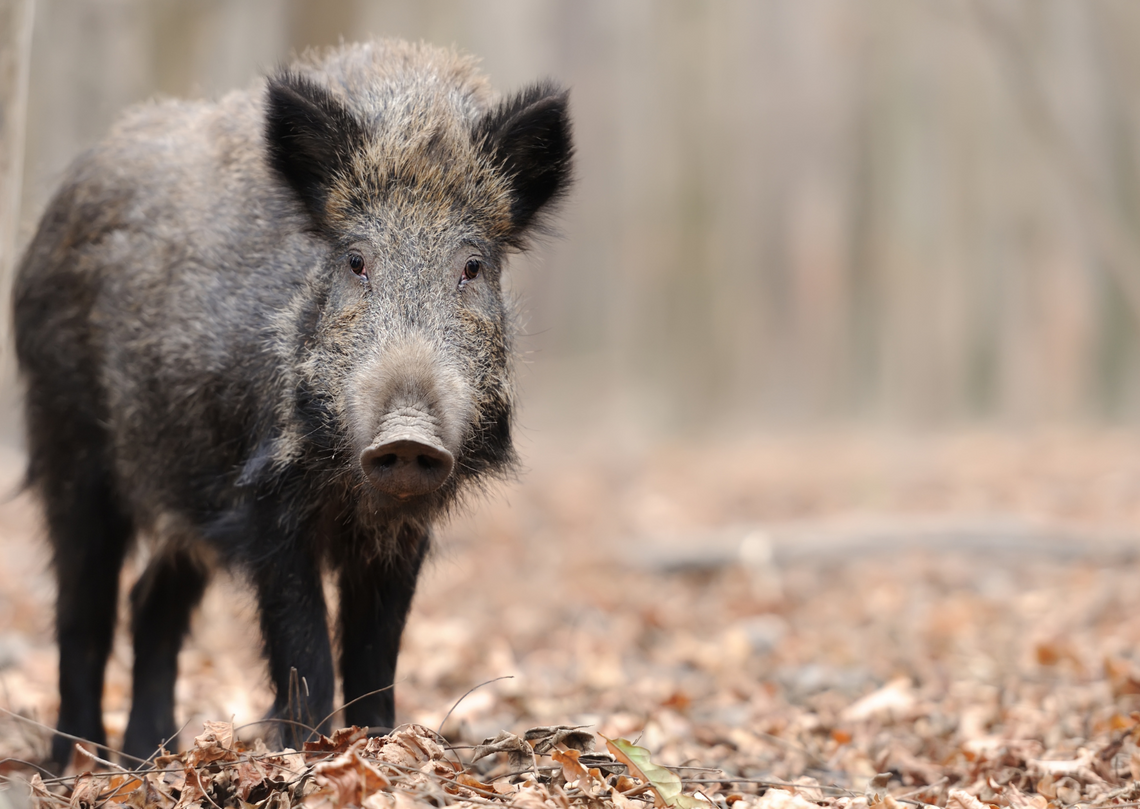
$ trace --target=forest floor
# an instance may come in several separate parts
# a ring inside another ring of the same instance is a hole
[[[683,809],[696,805],[810,809],[811,805],[897,809],[902,804],[952,806],[1140,805],[1140,437],[1122,433],[884,435],[839,432],[831,435],[754,437],[734,442],[534,449],[519,481],[504,486],[439,532],[439,549],[425,573],[405,635],[396,688],[401,732],[380,741],[342,735],[298,756],[266,751],[251,727],[271,702],[248,595],[242,585],[224,576],[212,584],[179,663],[180,756],[164,757],[150,775],[130,775],[87,762],[95,774],[58,782],[16,761],[0,762],[0,774],[20,785],[32,778],[35,803],[78,806],[326,806],[509,805],[524,809],[645,805]],[[34,507],[22,494],[0,506],[0,709],[0,758],[43,763],[55,710],[55,650],[50,631],[51,586]],[[104,704],[112,745],[122,734],[129,697],[130,645],[121,631],[110,664]],[[0,791],[0,807],[26,804],[25,786]]]

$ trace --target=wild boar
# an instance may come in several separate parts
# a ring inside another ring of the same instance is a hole
[[[296,745],[333,711],[334,665],[322,587],[323,571],[336,576],[344,722],[379,729],[394,724],[393,682],[400,639],[434,524],[469,492],[511,468],[514,397],[511,309],[501,279],[509,254],[526,248],[570,183],[572,146],[567,93],[552,83],[537,83],[511,96],[496,98],[470,57],[425,46],[375,41],[307,55],[253,88],[213,103],[165,101],[134,108],[66,174],[19,266],[14,295],[17,354],[26,392],[28,482],[43,501],[58,587],[56,626],[60,651],[59,731],[106,745],[101,709],[104,671],[113,635],[120,568],[139,535],[146,538],[151,560],[130,594],[134,654],[133,698],[123,751],[144,758],[175,733],[174,694],[178,650],[212,571],[221,565],[243,573],[254,590],[283,740]],[[71,741],[57,735],[52,756],[62,765],[70,759]]]

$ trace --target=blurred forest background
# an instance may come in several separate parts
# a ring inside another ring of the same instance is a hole
[[[215,97],[248,84],[299,49],[374,36],[420,39],[473,52],[500,91],[549,75],[571,87],[578,146],[578,183],[562,219],[562,236],[515,264],[514,283],[526,306],[524,429],[581,431],[587,423],[655,433],[860,423],[924,426],[1136,423],[1140,417],[1140,9],[1133,0],[847,1],[843,0],[423,0],[413,3],[366,0],[6,0],[10,15],[32,5],[22,194],[2,196],[22,247],[69,160],[102,136],[123,107],[161,95]],[[3,63],[18,64],[19,24],[8,19]],[[3,128],[7,154],[18,153],[20,129],[10,115]],[[11,237],[1,255],[11,264]]]

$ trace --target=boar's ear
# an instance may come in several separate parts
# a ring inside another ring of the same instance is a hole
[[[571,163],[573,150],[568,108],[568,92],[550,83],[538,83],[503,101],[476,125],[475,138],[508,178],[513,192],[511,211],[513,236],[518,240],[545,205],[563,196],[570,185]]]
[[[324,88],[304,77],[288,72],[282,72],[269,80],[267,92],[265,136],[271,165],[285,178],[300,197],[318,224],[323,224],[329,190],[336,177],[347,169],[353,153],[364,145],[364,129],[361,123]]]

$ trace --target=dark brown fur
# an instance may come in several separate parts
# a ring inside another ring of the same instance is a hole
[[[59,586],[57,629],[61,650],[59,730],[104,744],[99,703],[112,630],[119,568],[137,533],[154,539],[154,559],[131,594],[135,638],[134,697],[124,750],[143,757],[174,730],[173,689],[178,648],[214,563],[247,573],[258,598],[278,717],[319,724],[332,709],[333,671],[320,579],[321,567],[336,571],[340,585],[341,668],[347,701],[392,684],[399,639],[433,523],[471,486],[511,467],[512,319],[500,286],[500,270],[567,186],[571,151],[565,92],[540,84],[497,101],[469,58],[425,47],[388,42],[348,46],[303,59],[252,91],[232,93],[216,104],[164,102],[133,109],[103,143],[77,160],[51,203],[20,266],[15,293],[18,356],[27,391],[30,481],[44,501]],[[366,468],[367,451],[407,432],[456,461],[434,492],[393,497]],[[390,689],[346,707],[346,722],[381,727],[394,723]],[[58,736],[52,753],[60,764],[69,758],[69,742]]]

